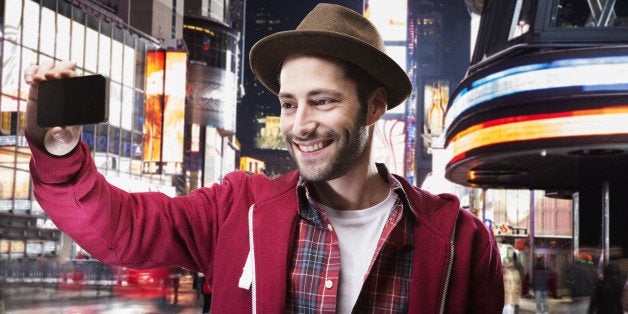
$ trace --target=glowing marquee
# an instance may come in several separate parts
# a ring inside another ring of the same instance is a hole
[[[574,58],[524,65],[497,72],[482,78],[472,83],[470,88],[463,88],[454,98],[445,118],[445,128],[449,129],[455,119],[468,110],[476,106],[496,98],[520,93],[563,88],[581,88],[583,92],[604,91],[628,91],[628,56],[606,56],[603,57]]]
[[[628,134],[628,105],[611,107],[544,114],[534,114],[530,115],[495,119],[474,125],[458,133],[452,138],[448,147],[453,157],[450,164],[467,157],[467,153],[475,149],[492,145],[512,142],[538,140],[554,138],[579,137],[584,136],[606,136]]]

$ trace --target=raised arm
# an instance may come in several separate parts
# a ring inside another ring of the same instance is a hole
[[[71,236],[78,244],[102,262],[138,268],[171,267],[178,266],[202,272],[211,259],[211,250],[216,230],[217,203],[229,209],[231,190],[222,188],[206,189],[191,196],[172,198],[157,192],[129,193],[108,183],[103,175],[99,173],[86,145],[80,142],[81,126],[42,128],[37,125],[37,89],[39,84],[45,80],[77,76],[72,62],[62,62],[55,65],[30,65],[23,75],[30,87],[27,109],[26,135],[32,154],[30,165],[34,194],[37,200],[59,229]]]

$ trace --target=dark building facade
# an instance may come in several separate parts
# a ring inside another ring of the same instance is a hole
[[[431,141],[437,139],[433,138],[426,123],[429,119],[427,115],[430,104],[425,101],[425,87],[437,82],[448,82],[450,92],[464,76],[469,65],[470,55],[470,14],[460,0],[447,0],[443,1],[408,1],[409,10],[408,25],[410,42],[409,55],[413,78],[415,82],[416,96],[416,141],[414,161],[415,169],[415,181],[419,186],[432,170],[432,155],[430,151]]]

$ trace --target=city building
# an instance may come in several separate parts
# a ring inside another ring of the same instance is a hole
[[[23,82],[22,73],[29,64],[72,59],[80,75],[101,74],[109,78],[109,118],[107,123],[84,126],[82,137],[89,147],[99,170],[112,184],[129,191],[159,191],[171,196],[182,195],[194,188],[219,182],[224,174],[237,168],[236,159],[239,143],[235,136],[236,108],[243,91],[241,87],[244,1],[200,1],[184,5],[183,1],[173,1],[171,6],[159,1],[109,1],[105,2],[52,0],[8,0],[2,2],[0,18],[1,35],[0,128],[0,259],[32,258],[43,255],[72,260],[84,252],[54,226],[33,197],[28,166],[31,155],[24,136],[24,113],[29,87]]]
[[[76,248],[70,244],[61,247],[61,243],[70,243],[47,217],[33,197],[28,166],[31,155],[24,136],[24,113],[29,87],[23,82],[22,73],[29,64],[71,59],[75,63],[80,74],[102,74],[110,78],[109,120],[107,124],[85,126],[83,137],[93,151],[94,158],[99,168],[108,179],[127,189],[162,190],[169,193],[171,184],[167,184],[162,177],[142,173],[145,70],[147,52],[158,49],[160,44],[156,39],[127,25],[104,7],[82,2],[72,3],[61,0],[57,1],[8,0],[2,3],[2,71],[0,110],[0,187],[0,253],[2,258],[35,257],[42,254],[52,254],[67,258],[76,254]]]

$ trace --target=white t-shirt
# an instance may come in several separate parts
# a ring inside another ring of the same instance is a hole
[[[396,200],[391,190],[385,200],[375,206],[361,210],[336,210],[326,206],[322,206],[333,226],[338,238],[341,255],[341,261],[340,276],[337,306],[337,313],[351,313],[359,295],[376,248],[386,222],[389,217]]]

